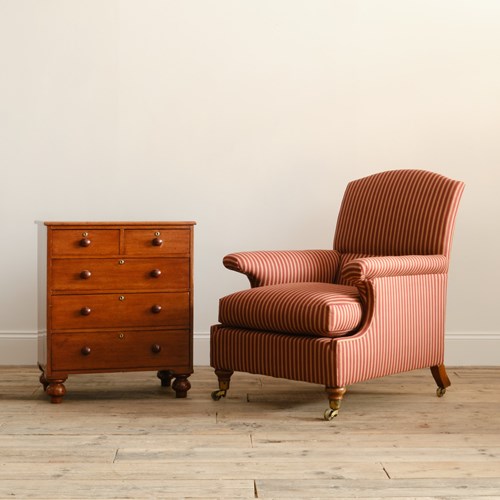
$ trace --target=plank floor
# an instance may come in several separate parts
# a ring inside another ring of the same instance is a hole
[[[322,386],[239,373],[234,374],[228,397],[214,403],[209,393],[218,387],[212,369],[205,367],[196,368],[187,400],[176,399],[171,388],[161,388],[154,372],[71,376],[66,383],[67,393],[63,405],[51,405],[39,385],[37,368],[0,367],[0,498],[75,499],[136,499],[187,498],[218,499],[233,498],[288,499],[341,498],[398,499],[500,499],[500,368],[447,368],[452,384],[443,398],[435,397],[435,384],[428,369],[357,384],[348,389],[339,417],[328,423],[321,418],[328,403]]]

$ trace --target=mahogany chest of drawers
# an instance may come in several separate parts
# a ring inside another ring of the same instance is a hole
[[[193,222],[88,222],[82,223],[60,222],[39,223],[38,280],[38,362],[41,372],[40,381],[53,403],[61,403],[66,390],[64,384],[69,374],[126,371],[155,370],[163,387],[172,385],[177,397],[185,397],[190,387],[188,378],[193,372]]]

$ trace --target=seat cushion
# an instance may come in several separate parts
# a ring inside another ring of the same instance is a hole
[[[333,337],[343,335],[354,330],[360,325],[362,317],[362,307],[357,288],[350,286],[316,282],[314,283],[296,283],[275,285],[253,288],[235,293],[220,299],[219,316],[219,321],[222,325],[236,327],[288,333]]]

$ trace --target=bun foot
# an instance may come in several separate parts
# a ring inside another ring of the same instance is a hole
[[[158,371],[156,376],[160,379],[162,388],[163,387],[170,387],[172,378],[174,377],[174,375],[172,371],[165,370],[163,371]]]
[[[62,403],[64,395],[66,394],[66,389],[63,382],[67,379],[60,379],[56,380],[48,380],[48,385],[46,389],[46,393],[50,396],[51,400],[49,401],[53,404],[58,404]]]
[[[189,389],[191,388],[191,384],[188,380],[188,375],[176,375],[176,378],[172,385],[172,387],[176,394],[176,398],[185,398]]]

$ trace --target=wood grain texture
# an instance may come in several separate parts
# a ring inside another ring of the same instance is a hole
[[[0,367],[0,498],[88,499],[151,498],[255,498],[270,499],[291,498],[448,499],[500,499],[500,368],[448,368],[452,385],[442,399],[435,396],[435,384],[428,369],[357,384],[347,391],[339,417],[328,423],[321,416],[327,404],[322,386],[240,373],[234,373],[226,398],[213,402],[209,393],[219,385],[212,369],[200,366],[190,378],[192,387],[185,399],[177,399],[172,391],[159,385],[150,372],[78,374],[68,378],[64,405],[47,405],[36,368]]]
[[[67,392],[65,384],[69,375],[77,373],[152,370],[169,374],[168,378],[161,377],[161,384],[174,390],[177,398],[185,398],[190,387],[188,379],[193,369],[193,223],[131,224],[47,223],[39,225],[38,258],[38,365],[42,373],[39,380],[52,403],[62,403]]]

